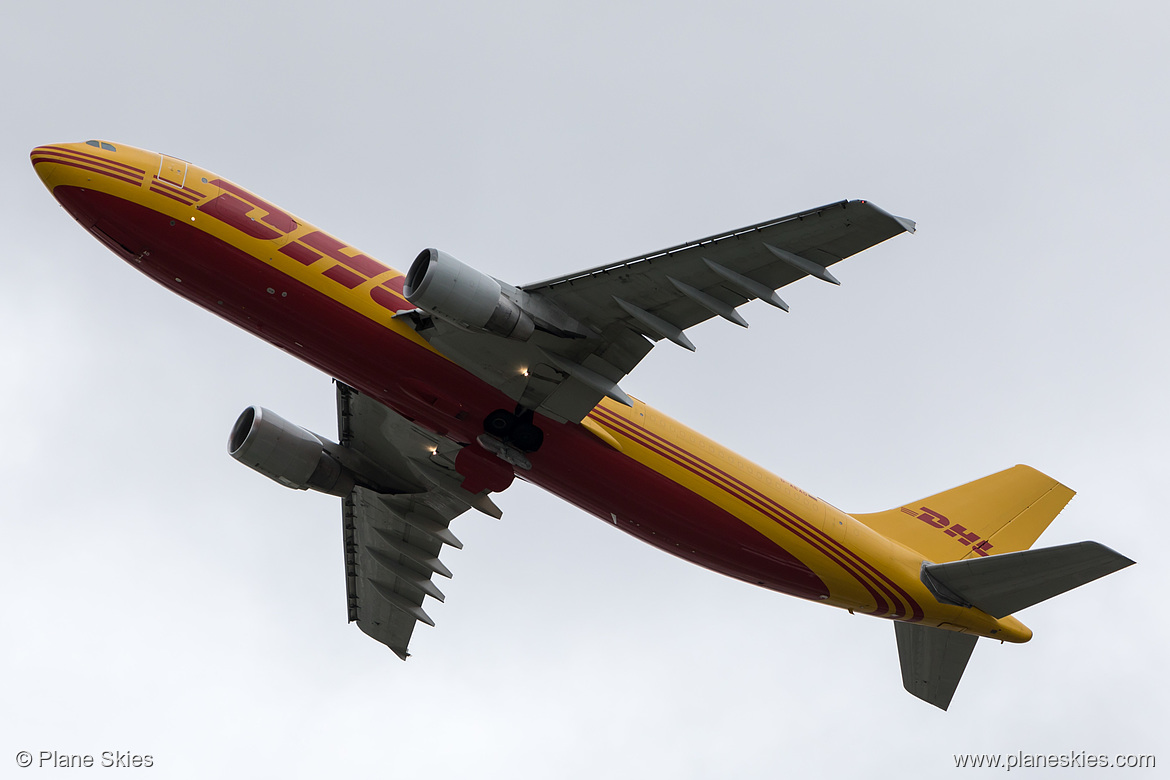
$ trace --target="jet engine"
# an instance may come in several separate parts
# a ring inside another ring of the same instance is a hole
[[[246,409],[235,422],[229,438],[229,452],[232,457],[282,485],[299,490],[311,489],[336,496],[347,496],[355,487],[355,475],[343,466],[329,451],[324,441],[314,434],[261,407],[252,406]]]
[[[512,298],[520,296],[520,291],[462,263],[444,252],[432,248],[424,250],[414,261],[407,273],[403,288],[404,297],[411,303],[425,311],[466,329],[487,332],[522,341],[531,337],[535,328],[534,317]]]

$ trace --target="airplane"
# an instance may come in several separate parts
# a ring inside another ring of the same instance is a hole
[[[675,556],[759,587],[892,621],[905,690],[940,709],[947,710],[979,636],[1020,644],[1033,635],[1014,613],[1134,563],[1096,541],[1033,549],[1032,545],[1073,496],[1073,490],[1024,464],[883,512],[850,515],[759,467],[622,391],[619,382],[662,340],[695,351],[685,331],[716,316],[746,328],[739,307],[755,299],[787,312],[778,290],[806,277],[839,285],[828,266],[916,227],[864,200],[846,200],[517,288],[433,248],[423,249],[403,274],[221,176],[176,157],[101,140],[38,146],[30,154],[36,172],[61,206],[108,249],[170,290],[322,370],[336,381],[337,441],[309,431],[258,405],[247,408],[230,428],[229,455],[288,488],[317,491],[341,497],[348,620],[405,660],[416,623],[435,624],[423,607],[425,599],[445,600],[434,578],[453,575],[440,558],[444,546],[462,548],[450,521],[470,508],[497,518],[503,514],[491,498],[519,476],[619,529]]]

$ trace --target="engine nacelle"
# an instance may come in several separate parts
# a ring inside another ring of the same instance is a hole
[[[252,406],[244,411],[233,426],[229,439],[229,452],[232,457],[264,475],[288,487],[301,490],[308,489],[339,496],[347,496],[355,486],[355,477],[328,452],[324,442],[314,434],[261,407]]]
[[[413,262],[406,276],[403,288],[404,297],[415,306],[465,329],[488,332],[518,340],[526,340],[534,333],[535,319],[507,294],[518,296],[518,291],[436,249],[425,249]]]

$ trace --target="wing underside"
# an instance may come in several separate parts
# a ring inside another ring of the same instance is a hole
[[[343,500],[343,530],[348,616],[361,630],[405,659],[416,623],[435,624],[423,607],[427,598],[443,602],[444,596],[435,580],[453,574],[441,559],[445,547],[463,547],[449,528],[452,519],[472,507],[499,517],[499,512],[484,492],[475,496],[462,490],[453,467],[455,445],[412,423],[377,402],[337,382],[339,432],[342,446],[418,488],[394,494],[379,493],[369,488],[357,487]]]
[[[865,201],[844,201],[520,288],[518,293],[537,308],[550,306],[584,327],[572,334],[538,331],[525,341],[463,329],[434,318],[419,317],[415,326],[428,341],[452,360],[512,397],[517,403],[559,421],[580,421],[605,396],[628,404],[629,400],[618,384],[660,340],[668,340],[690,350],[696,349],[685,330],[716,316],[744,327],[748,324],[737,308],[758,298],[787,311],[788,305],[775,291],[807,276],[837,284],[828,267],[858,252],[914,228],[914,222],[891,215]]]

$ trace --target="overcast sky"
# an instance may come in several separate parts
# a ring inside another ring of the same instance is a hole
[[[1166,212],[1170,12],[1158,3],[821,3],[623,4],[206,2],[180,5],[120,1],[9,8],[0,27],[1,104],[0,207],[8,241],[0,292],[0,421],[9,441],[0,457],[1,774],[14,773],[17,750],[152,754],[155,776],[484,778],[942,776],[958,753],[1152,753],[1168,765],[1166,646],[1168,417]],[[34,145],[99,137],[176,155],[216,171],[399,269],[430,245],[519,285],[846,198],[864,198],[919,223],[918,235],[899,237],[833,268],[842,288],[805,280],[786,290],[790,315],[756,302],[745,307],[748,332],[717,319],[691,331],[697,355],[663,342],[622,385],[628,391],[848,512],[883,510],[1023,462],[1079,491],[1039,544],[1099,540],[1140,564],[1020,614],[1036,635],[1026,646],[980,642],[947,714],[903,692],[891,625],[751,587],[672,558],[523,483],[498,496],[503,520],[468,513],[452,525],[466,547],[444,555],[455,576],[416,634],[406,664],[346,623],[339,501],[284,489],[228,458],[225,439],[238,412],[256,402],[325,435],[336,431],[329,378],[157,286],[88,237],[48,196],[27,160]]]

